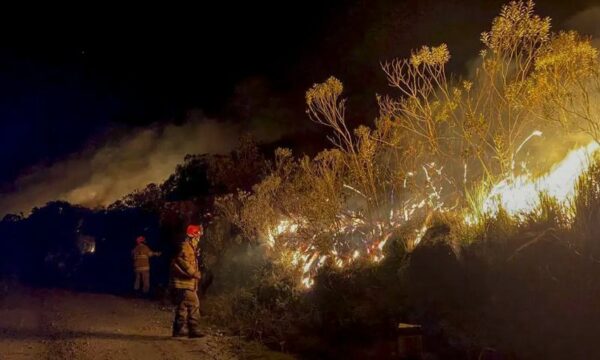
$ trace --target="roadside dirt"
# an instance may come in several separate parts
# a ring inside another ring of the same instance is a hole
[[[131,299],[103,294],[79,293],[61,290],[37,290],[19,288],[0,296],[0,360],[43,359],[108,359],[112,360],[139,359],[147,360],[162,359],[186,360],[191,359],[265,359],[282,360],[295,359],[289,355],[270,351],[258,343],[245,341],[237,337],[224,335],[219,329],[203,323],[203,332],[206,336],[199,339],[174,339],[170,337],[171,330],[172,312],[170,307],[161,307],[157,303],[141,299]]]

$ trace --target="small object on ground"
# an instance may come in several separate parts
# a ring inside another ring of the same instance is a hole
[[[399,359],[420,359],[423,353],[422,328],[420,325],[401,323],[399,323],[397,328],[398,344],[397,350]]]

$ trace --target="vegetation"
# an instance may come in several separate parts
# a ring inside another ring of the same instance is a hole
[[[34,283],[42,272],[47,283],[86,284],[95,290],[122,291],[127,288],[128,250],[139,233],[145,234],[152,245],[163,249],[166,255],[156,268],[159,283],[166,284],[168,258],[186,223],[199,221],[208,225],[203,247],[204,271],[214,273],[216,282],[204,300],[204,312],[236,333],[257,338],[277,348],[322,358],[348,356],[373,359],[389,353],[399,321],[423,324],[427,350],[445,359],[478,359],[484,350],[525,358],[594,358],[600,356],[595,339],[600,323],[600,282],[595,275],[600,269],[600,247],[597,227],[600,205],[600,162],[594,161],[578,180],[574,197],[567,200],[543,193],[532,211],[517,214],[499,205],[494,213],[486,209],[498,184],[520,185],[520,179],[540,179],[552,164],[535,158],[535,151],[525,151],[534,137],[547,147],[557,144],[552,134],[598,142],[600,125],[597,99],[600,81],[598,53],[589,40],[573,32],[551,32],[550,19],[535,15],[533,1],[506,4],[488,31],[482,34],[483,49],[471,77],[463,78],[445,73],[451,51],[443,44],[414,51],[408,58],[387,61],[382,66],[393,94],[376,96],[379,114],[372,125],[349,129],[342,82],[332,77],[305,92],[309,118],[327,129],[332,147],[312,156],[296,156],[290,149],[277,149],[273,155],[265,154],[251,138],[243,137],[237,149],[226,156],[190,155],[163,185],[150,185],[105,209],[94,211],[62,203],[51,203],[27,216],[7,216],[0,224],[4,274],[13,273],[21,262],[30,265],[21,277]],[[73,250],[81,233],[95,236],[97,251],[92,257]],[[107,264],[118,264],[109,271],[100,270]],[[110,283],[113,278],[123,279],[121,284]]]

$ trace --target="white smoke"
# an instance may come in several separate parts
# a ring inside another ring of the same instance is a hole
[[[164,182],[187,154],[214,153],[224,153],[233,149],[243,129],[241,125],[206,119],[195,115],[182,125],[160,125],[136,130],[131,133],[115,135],[102,144],[73,155],[66,159],[45,167],[34,169],[18,178],[15,183],[16,191],[0,197],[0,214],[23,212],[27,213],[34,207],[43,205],[50,201],[60,200],[91,207],[106,206],[137,189],[144,188],[147,184]],[[262,141],[275,140],[277,133],[267,134],[263,131],[258,131]]]

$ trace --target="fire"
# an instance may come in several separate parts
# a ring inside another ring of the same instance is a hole
[[[287,233],[295,233],[298,228],[298,224],[293,223],[288,220],[282,220],[277,226],[274,230],[269,229],[267,233],[267,243],[272,249],[275,245],[275,239],[282,234]]]
[[[286,252],[290,255],[288,264],[299,272],[301,284],[306,288],[312,287],[314,283],[314,275],[329,262],[337,268],[342,269],[356,262],[364,260],[374,263],[380,263],[384,258],[384,248],[391,237],[394,229],[399,228],[409,223],[419,216],[425,215],[428,209],[443,212],[448,210],[444,204],[442,197],[443,188],[436,183],[442,175],[443,169],[434,162],[430,162],[422,165],[418,172],[410,172],[405,180],[404,185],[409,195],[408,179],[421,175],[426,184],[426,193],[410,196],[399,203],[397,207],[389,210],[387,218],[381,219],[372,224],[367,222],[362,214],[349,210],[338,216],[338,229],[332,229],[334,239],[341,239],[344,251],[335,248],[326,254],[322,254],[312,246],[301,246],[310,242],[305,242],[298,238],[298,229],[307,224],[301,219],[286,218],[281,220],[274,226],[266,232],[266,243],[272,249],[278,244],[282,245]],[[419,242],[427,228],[424,224],[421,229],[415,232],[415,245]],[[364,196],[361,192],[348,184],[343,187],[359,195]],[[360,238],[355,242],[347,242],[343,240],[351,238]]]
[[[425,234],[427,230],[427,224],[424,224],[420,229],[416,230],[416,235],[414,243],[414,246],[418,245],[422,239]]]
[[[376,264],[384,259],[384,248],[392,235],[393,229],[400,228],[432,211],[442,213],[456,210],[445,205],[441,182],[436,180],[443,177],[443,168],[433,163],[427,163],[421,168],[426,184],[427,192],[404,200],[395,208],[390,209],[387,218],[373,224],[368,224],[360,214],[349,211],[338,216],[340,226],[333,236],[337,239],[362,238],[358,243],[343,242],[343,251],[339,246],[323,254],[308,242],[300,242],[303,246],[288,239],[298,238],[298,229],[306,224],[300,220],[283,219],[267,233],[267,243],[272,249],[279,240],[291,255],[289,265],[298,270],[301,284],[306,288],[313,287],[315,274],[328,263],[340,269],[344,268],[360,260],[366,260]],[[540,195],[544,194],[553,198],[567,211],[574,196],[577,179],[590,168],[592,156],[600,147],[597,142],[593,141],[570,152],[546,173],[538,177],[531,176],[523,164],[523,168],[526,174],[520,175],[513,174],[491,186],[476,209],[463,216],[464,224],[471,225],[479,223],[482,216],[495,217],[502,207],[510,216],[520,219],[526,214],[538,211],[541,200]],[[413,248],[420,243],[428,228],[429,214],[414,232]],[[520,145],[519,150],[532,138],[541,136],[541,131],[535,131]],[[345,184],[345,188],[358,194],[357,190]],[[416,173],[410,173],[406,177],[415,177]]]
[[[494,185],[484,199],[482,204],[481,213],[492,217],[496,216],[502,207],[510,215],[519,218],[525,214],[534,212],[540,206],[540,194],[546,194],[555,199],[565,210],[575,195],[575,185],[580,176],[588,170],[591,164],[592,156],[600,147],[595,140],[586,145],[571,151],[547,173],[537,178],[533,178],[526,175],[522,175],[505,179]],[[469,215],[464,219],[468,224],[479,222],[476,217]]]

